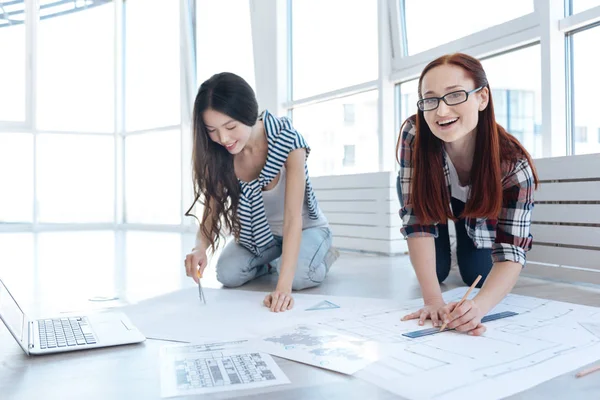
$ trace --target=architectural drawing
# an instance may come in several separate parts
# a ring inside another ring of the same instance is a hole
[[[486,326],[488,330],[484,336],[474,337],[456,332],[449,332],[413,339],[402,336],[403,333],[420,329],[415,321],[400,322],[403,316],[421,306],[420,300],[412,301],[396,308],[376,309],[365,311],[347,311],[342,315],[322,321],[319,326],[340,331],[363,339],[394,344],[396,349],[392,354],[360,371],[356,375],[400,395],[410,398],[462,399],[481,398],[481,393],[486,393],[485,398],[500,398],[520,391],[587,364],[600,358],[600,315],[597,308],[510,294],[491,312],[512,311],[519,312],[517,316],[490,322]],[[445,300],[450,301],[459,301],[467,288],[460,288],[445,293]]]
[[[381,357],[378,344],[361,338],[322,328],[308,325],[297,325],[265,337],[256,344],[257,348],[270,354],[347,374],[352,374]]]
[[[161,348],[161,388],[163,397],[197,394],[204,394],[218,392],[261,387],[289,383],[289,381],[269,354],[254,352],[245,348],[246,341],[209,343],[197,345],[169,346]]]

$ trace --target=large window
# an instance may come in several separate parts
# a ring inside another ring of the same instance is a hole
[[[376,90],[298,108],[293,110],[294,126],[305,138],[311,148],[311,152],[308,159],[308,165],[311,175],[329,175],[374,172],[379,168],[378,160],[377,109],[378,95]]]
[[[0,185],[3,195],[0,196],[0,223],[7,222],[11,223],[24,222],[33,222],[33,138],[31,134],[19,133],[0,133]]]
[[[377,37],[377,1],[319,0],[292,0],[292,35],[293,99],[299,99],[377,79],[378,44]]]
[[[198,86],[215,73],[224,72],[231,72],[243,77],[254,89],[255,85],[253,48],[250,18],[250,0],[230,0],[226,1],[202,1],[196,2],[196,36],[197,44],[196,57]]]
[[[530,13],[534,11],[534,0],[483,1],[479,0],[455,0],[451,1],[443,0],[404,0],[399,2],[405,4],[405,20],[408,54],[412,55],[491,27]]]
[[[571,39],[573,55],[573,72],[572,76],[573,82],[573,136],[572,141],[574,154],[600,153],[600,136],[591,133],[600,131],[600,115],[598,111],[598,102],[595,97],[600,91],[600,81],[596,67],[595,52],[600,41],[600,26],[574,34]]]
[[[126,159],[125,170],[126,222],[133,223],[180,224],[182,215],[181,206],[181,157],[180,130],[166,131],[128,135],[125,144],[125,155]]]
[[[114,218],[114,171],[115,167],[114,148],[114,140],[113,136],[97,135],[53,134],[40,134],[37,139],[37,191],[39,207],[39,221],[47,223],[111,223]]]
[[[125,54],[125,97],[126,103],[125,124],[127,132],[180,124],[181,103],[180,98],[180,45],[179,2],[166,2],[162,0],[126,0]]]
[[[111,3],[41,20],[39,25],[37,106],[38,128],[44,130],[92,132],[112,132],[114,128],[114,72],[115,68],[114,33],[114,7]]]
[[[0,1],[0,52],[2,59],[0,62],[0,75],[2,83],[0,91],[0,121],[25,121],[26,101],[26,46],[25,25],[22,23],[25,17],[25,13],[13,14],[8,14],[17,10],[23,7],[9,5],[10,1]]]

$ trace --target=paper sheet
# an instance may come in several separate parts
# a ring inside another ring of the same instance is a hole
[[[267,353],[288,359],[347,374],[353,374],[381,357],[381,346],[376,342],[366,340],[362,338],[345,334],[331,330],[327,330],[317,326],[305,325],[298,325],[274,333],[255,342],[257,348]]]
[[[600,338],[581,325],[580,321],[587,321],[587,328],[600,322],[600,309],[596,308],[510,294],[491,313],[510,310],[521,313],[517,316],[486,323],[487,331],[483,337],[473,337],[453,331],[412,339],[402,336],[401,333],[419,329],[415,321],[399,322],[402,316],[421,307],[421,299],[393,309],[388,308],[366,312],[355,311],[336,318],[321,322],[320,326],[338,329],[372,340],[393,343],[397,346],[394,353],[358,372],[355,376],[409,399],[434,399],[455,400],[482,399],[499,399],[522,391],[548,380],[600,359]],[[459,288],[443,294],[447,301],[453,301],[461,298],[467,288]]]
[[[417,321],[400,322],[401,317],[421,307],[422,299],[401,303],[390,300],[299,294],[294,295],[296,303],[293,310],[283,313],[271,313],[262,303],[265,293],[217,289],[205,289],[207,306],[199,305],[195,288],[148,301],[122,309],[145,335],[192,342],[213,338],[221,340],[244,337],[262,338],[300,324],[317,326],[367,340],[391,345],[395,349],[384,358],[358,371],[355,376],[409,399],[480,399],[483,392],[486,399],[502,398],[519,392],[600,359],[600,340],[597,329],[600,324],[600,308],[591,307],[510,294],[491,312],[514,311],[521,315],[487,323],[487,331],[484,337],[472,337],[456,332],[448,332],[416,339],[405,338],[401,334],[429,327],[418,326]],[[326,299],[341,308],[315,311],[304,311]],[[459,300],[468,288],[458,288],[443,294],[447,301]]]
[[[294,293],[295,304],[293,309],[282,313],[273,313],[261,303],[267,293],[263,292],[205,288],[204,293],[207,300],[207,305],[199,304],[197,288],[193,288],[165,295],[126,307],[121,310],[126,313],[134,325],[147,337],[181,341],[192,343],[201,340],[220,340],[259,337],[274,331],[301,323],[311,323],[331,315],[343,308],[356,309],[363,307],[374,307],[393,306],[398,303],[389,300],[302,294]],[[304,311],[320,302],[329,300],[341,308],[315,311]]]
[[[253,351],[246,347],[247,341],[234,341],[230,342],[219,342],[190,345],[168,346],[161,348],[160,358],[161,372],[161,391],[162,397],[168,397],[197,394],[204,394],[227,391],[265,387],[290,383],[288,379],[269,354]]]

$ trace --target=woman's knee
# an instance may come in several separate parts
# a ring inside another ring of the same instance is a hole
[[[228,258],[220,258],[217,263],[216,268],[216,272],[217,280],[226,287],[237,287],[242,285],[247,282],[247,274],[240,268],[240,264],[235,262],[231,262]]]
[[[321,262],[317,265],[308,263],[304,264],[300,263],[298,264],[292,285],[292,290],[301,290],[320,285],[324,281],[327,274],[327,269],[324,263]]]
[[[252,265],[255,258],[253,254],[237,243],[231,241],[224,248],[220,255],[216,265],[216,270],[217,280],[225,286],[228,287],[238,287],[250,280],[251,270]]]

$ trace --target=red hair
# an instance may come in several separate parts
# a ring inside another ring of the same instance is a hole
[[[493,106],[492,95],[485,72],[480,62],[471,56],[461,53],[442,56],[428,64],[422,72],[418,84],[419,98],[422,98],[421,89],[422,80],[428,71],[438,66],[447,64],[461,67],[474,82],[475,87],[487,87],[489,92],[489,103],[483,111],[479,111],[474,157],[470,174],[471,192],[461,217],[497,219],[502,205],[503,196],[502,179],[502,166],[512,166],[519,160],[526,158],[532,170],[536,189],[538,184],[538,177],[530,155],[515,137],[507,133],[505,129],[496,122]],[[447,219],[456,220],[449,207],[450,198],[444,174],[443,142],[432,133],[424,118],[423,112],[418,109],[416,117],[416,134],[412,156],[413,172],[410,191],[410,201],[420,224],[446,223]],[[397,156],[401,145],[401,134],[397,146]]]

